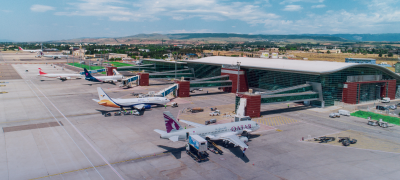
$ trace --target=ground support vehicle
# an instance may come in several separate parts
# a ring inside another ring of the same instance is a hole
[[[320,143],[325,143],[333,141],[335,141],[335,137],[317,137],[319,138],[314,138],[315,141],[320,141]]]
[[[124,111],[123,114],[126,115],[131,115],[131,112],[129,111]]]
[[[221,110],[217,110],[213,112],[210,112],[209,115],[211,116],[219,116],[221,114],[220,111]]]
[[[172,102],[171,105],[171,107],[178,107],[178,103],[174,102]]]
[[[209,150],[214,153],[217,154],[222,154],[223,152],[219,146],[212,141],[208,140],[208,150]]]
[[[338,113],[332,113],[328,115],[330,116],[328,117],[335,118],[340,118],[340,114]]]
[[[340,110],[338,111],[339,115],[350,116],[350,112],[346,110]]]
[[[368,121],[368,125],[375,126],[379,126],[383,128],[388,128],[389,126],[387,122],[384,122],[381,118],[379,121],[371,120]]]
[[[216,111],[217,110],[216,106],[215,108],[210,108],[211,111]]]
[[[119,110],[118,112],[114,112],[114,116],[121,116],[121,112]]]
[[[235,115],[235,122],[244,121],[251,121],[251,118],[248,116],[243,116]]]
[[[199,162],[208,160],[208,153],[206,152],[207,150],[208,144],[207,146],[207,141],[201,137],[197,135],[190,135],[188,144],[186,144],[186,153],[190,156],[195,160]]]
[[[337,142],[341,142],[343,145],[344,146],[349,146],[350,144],[354,144],[358,141],[355,139],[351,139],[348,137],[338,137],[339,141]]]
[[[203,112],[205,110],[202,108],[196,107],[198,108],[193,108],[188,111],[191,111],[193,113],[199,112]]]
[[[104,114],[105,117],[111,116],[111,113],[109,112],[105,113]]]
[[[210,119],[210,123],[216,123],[218,121],[215,119]]]
[[[380,102],[385,103],[390,103],[390,98],[386,97],[381,99],[383,100]]]
[[[140,114],[141,113],[137,110],[135,109],[130,112],[132,115],[136,115],[139,116]]]

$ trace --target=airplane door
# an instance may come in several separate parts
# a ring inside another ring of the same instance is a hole
[[[189,132],[186,132],[186,141],[189,137]]]

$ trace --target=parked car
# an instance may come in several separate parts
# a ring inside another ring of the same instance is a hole
[[[350,112],[346,110],[340,110],[337,112],[341,115],[348,116],[350,116]]]
[[[395,105],[391,105],[390,104],[389,109],[393,110],[397,109],[397,106]]]
[[[381,99],[383,100],[380,102],[385,103],[390,103],[390,98],[386,97]]]
[[[400,106],[400,103],[399,103],[395,106]]]
[[[378,106],[380,105],[376,106],[376,109],[379,110],[387,110],[387,107],[383,106]]]
[[[335,117],[340,118],[340,114],[338,113],[333,113],[329,114],[329,117],[334,118],[337,118]]]

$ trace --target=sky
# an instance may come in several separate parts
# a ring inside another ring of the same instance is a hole
[[[69,39],[85,37],[121,37],[145,33],[143,34],[159,33],[163,34],[180,33],[231,33],[254,34],[355,34],[400,33],[400,0],[249,0],[245,1],[235,0],[137,0],[133,1],[123,0],[40,0],[33,1],[25,0],[5,1],[0,4],[0,40],[24,41],[43,41]]]

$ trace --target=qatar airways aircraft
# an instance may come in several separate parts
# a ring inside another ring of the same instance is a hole
[[[189,135],[198,135],[204,138],[208,138],[211,140],[222,140],[226,143],[231,143],[235,145],[235,146],[239,146],[245,150],[249,147],[245,144],[248,142],[248,138],[244,136],[237,137],[244,132],[248,133],[253,132],[259,129],[260,127],[256,122],[252,121],[243,121],[214,125],[205,125],[183,120],[179,121],[195,127],[196,128],[184,129],[168,110],[163,113],[166,129],[166,131],[155,129],[154,131],[160,134],[160,138],[164,139],[168,139],[174,142],[179,141],[179,140],[183,141],[188,139]]]

